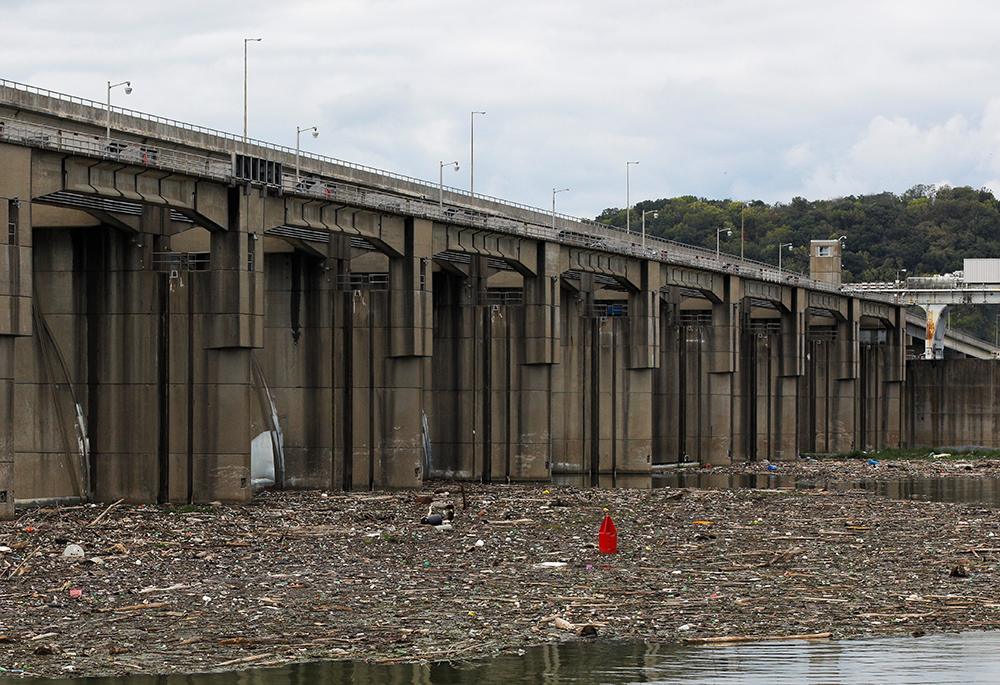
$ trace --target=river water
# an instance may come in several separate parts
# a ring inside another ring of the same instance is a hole
[[[827,476],[816,479],[809,479],[772,473],[740,475],[696,471],[658,474],[651,479],[651,487],[687,487],[703,489],[789,489],[822,488],[830,490],[864,489],[891,499],[920,499],[930,501],[978,504],[1000,508],[1000,479],[953,476],[947,478],[925,477],[905,477],[888,480],[843,480]]]
[[[843,685],[992,684],[1000,682],[1000,633],[968,633],[927,636],[820,642],[776,642],[727,646],[680,646],[585,642],[543,646],[525,650],[521,655],[504,656],[485,661],[424,664],[371,664],[347,662],[315,662],[277,668],[204,675],[138,676],[116,679],[84,679],[72,680],[0,679],[0,685],[249,685],[320,685],[346,683],[361,685],[470,685],[676,683],[688,685]]]

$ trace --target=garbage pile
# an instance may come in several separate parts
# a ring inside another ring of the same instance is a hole
[[[1000,625],[1000,520],[995,509],[980,506],[885,499],[862,491],[772,490],[617,489],[440,483],[421,492],[262,492],[246,505],[152,506],[123,503],[20,509],[15,521],[0,522],[0,593],[5,611],[0,630],[0,675],[94,676],[235,670],[319,659],[351,659],[383,662],[482,658],[552,640],[640,640],[654,642],[731,642],[795,637],[830,638],[985,629]]]

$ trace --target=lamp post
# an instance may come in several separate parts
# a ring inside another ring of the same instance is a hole
[[[552,193],[552,228],[555,232],[556,208],[556,194],[562,192],[566,192],[570,189],[566,188],[557,190],[558,189],[553,188]]]
[[[782,249],[787,246],[790,252],[791,252],[793,248],[793,243],[780,243],[778,253],[778,274],[780,280],[782,269]]]
[[[262,38],[245,38],[244,41],[244,131],[243,138],[245,143],[247,139],[247,88],[248,54],[247,47],[249,42],[260,42]]]
[[[645,219],[646,215],[651,213],[654,219],[658,218],[658,210],[643,210],[642,215],[642,248],[645,253],[646,247],[646,234]]]
[[[312,136],[314,139],[318,137],[319,133],[317,127],[313,126],[314,127],[297,127],[296,142],[296,182],[300,183],[300,134],[305,131],[312,131]]]
[[[729,228],[724,227],[717,230],[717,241],[716,258],[716,262],[719,263],[720,259],[720,237],[721,233],[726,232],[727,236],[731,236],[732,232],[733,231]]]
[[[474,197],[474,117],[476,114],[485,115],[486,111],[472,111],[470,115],[470,197]]]
[[[106,139],[110,141],[111,115],[111,89],[121,86],[125,86],[124,91],[126,95],[131,94],[132,90],[130,81],[125,81],[113,84],[108,80],[107,85],[106,135]]]
[[[896,286],[898,287],[901,283],[900,275],[902,274],[904,281],[905,279],[905,275],[908,269],[902,268],[896,270]]]
[[[630,233],[630,193],[629,170],[630,165],[637,165],[639,161],[626,161],[626,188],[627,198],[626,205],[627,233]]]
[[[439,171],[439,207],[443,207],[443,167],[453,165],[455,172],[459,171],[459,165],[457,161],[449,162],[445,162],[441,161]]]

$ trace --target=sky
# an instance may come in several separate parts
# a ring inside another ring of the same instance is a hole
[[[797,195],[812,200],[888,191],[901,194],[916,184],[988,187],[1000,196],[1000,10],[988,0],[831,0],[821,3],[798,0],[421,0],[243,0],[237,3],[212,0],[0,0],[0,78],[104,103],[109,82],[130,81],[134,91],[112,90],[113,104],[239,135],[243,129],[244,49],[246,45],[248,133],[254,138],[294,148],[297,128],[317,126],[320,137],[301,136],[303,150],[436,183],[442,174],[446,185],[549,210],[556,189],[558,212],[585,218],[641,201],[685,195],[741,201],[787,202]]]

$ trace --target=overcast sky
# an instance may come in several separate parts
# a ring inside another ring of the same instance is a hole
[[[817,199],[886,191],[901,193],[917,183],[1000,187],[1000,6],[986,0],[830,0],[822,3],[799,0],[489,0],[243,0],[237,3],[208,0],[0,0],[0,78],[100,101],[107,99],[107,81],[131,80],[134,92],[112,91],[115,105],[242,134],[244,38],[263,38],[249,45],[249,135],[294,148],[297,127],[319,126],[320,138],[302,137],[303,149],[437,183],[442,162],[459,161],[461,171],[445,170],[445,184],[467,190],[470,183],[470,112],[486,111],[475,117],[475,191],[548,210],[556,187],[559,212],[587,218],[626,204],[626,161],[631,202],[682,195],[784,203],[795,196]]]

